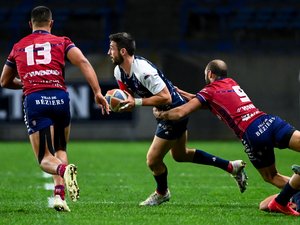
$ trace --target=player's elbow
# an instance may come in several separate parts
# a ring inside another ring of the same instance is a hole
[[[90,64],[87,58],[83,57],[79,59],[78,60],[76,63],[78,67],[82,68],[83,66],[83,68],[88,67],[90,67]]]
[[[0,80],[0,86],[3,88],[7,88],[8,86],[8,82],[6,81],[1,77]]]

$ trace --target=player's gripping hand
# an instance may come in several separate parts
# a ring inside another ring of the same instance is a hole
[[[162,111],[155,107],[153,107],[153,115],[158,119],[163,119],[162,115]]]
[[[110,110],[109,105],[105,98],[101,93],[100,91],[99,93],[95,94],[95,101],[99,108],[101,109],[102,115],[106,114],[105,113],[109,114]]]
[[[122,90],[126,93],[127,97],[127,100],[122,101],[120,104],[122,105],[119,110],[118,112],[127,112],[132,111],[135,106],[135,103],[134,98],[128,91],[124,90]]]

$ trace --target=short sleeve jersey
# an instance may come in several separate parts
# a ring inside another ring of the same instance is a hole
[[[66,90],[64,74],[65,60],[65,56],[70,49],[76,45],[67,37],[59,37],[42,30],[38,30],[20,40],[19,42],[15,44],[7,59],[6,64],[7,65],[17,69],[19,77],[22,81],[24,86],[23,90],[25,95],[41,90],[54,88]]]
[[[234,80],[230,78],[226,78],[217,80],[210,84],[206,85],[203,89],[198,92],[196,96],[200,102],[204,105],[208,106],[212,113],[216,115],[220,119],[226,123],[230,128],[232,128],[236,135],[241,138],[247,128],[251,123],[253,121],[260,116],[266,114],[254,106],[252,102],[246,94]]]
[[[181,105],[185,103],[185,101],[181,95],[176,91],[174,85],[166,78],[162,72],[158,69],[149,61],[142,57],[138,56],[134,56],[134,60],[131,66],[131,70],[128,76],[120,66],[116,66],[114,70],[114,75],[117,81],[120,88],[125,90],[127,89],[131,91],[141,97],[144,98],[150,97],[155,95],[161,91],[167,86],[172,98],[172,102],[170,105],[158,106],[157,107],[163,110],[166,110]]]

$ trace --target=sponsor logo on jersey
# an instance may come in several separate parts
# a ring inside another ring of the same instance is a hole
[[[60,72],[57,70],[41,70],[37,71],[32,71],[25,74],[24,78],[25,80],[28,76],[31,77],[38,76],[53,75],[60,75]]]

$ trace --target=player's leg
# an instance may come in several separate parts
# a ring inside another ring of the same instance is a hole
[[[259,206],[259,210],[265,211],[269,211],[268,204],[276,197],[277,197],[278,194],[274,194],[274,195],[269,196],[262,201],[260,202]]]
[[[300,179],[299,172],[300,166],[296,165],[294,165],[293,164],[292,169],[295,173],[291,178],[289,181],[289,185],[290,185],[292,189],[297,190],[298,192],[292,196],[292,200],[296,205],[296,211],[300,212]],[[291,191],[290,195],[294,192],[295,191]],[[287,199],[289,196],[286,196]]]
[[[68,165],[68,159],[66,149],[69,138],[70,129],[70,125],[65,128],[62,126],[54,124],[54,139],[55,157],[56,157],[62,161],[65,165]],[[54,208],[58,211],[70,211],[65,199],[65,189],[64,180],[62,177],[57,175],[53,175],[54,185],[54,205],[53,203]]]
[[[57,172],[58,166],[62,164],[62,163],[59,159],[54,156],[54,151],[51,138],[51,131],[50,127],[48,127],[29,135],[29,137],[33,150],[42,170],[50,174],[56,175],[58,174]]]
[[[177,139],[175,143],[171,149],[171,154],[175,161],[180,162],[189,162],[206,165],[214,166],[224,170],[229,173],[231,173],[238,185],[242,194],[246,190],[247,182],[247,178],[245,171],[244,172],[245,163],[241,160],[230,161],[211,154],[199,149],[190,149],[186,147],[187,137],[187,131],[178,139]]]
[[[67,158],[66,149],[70,131],[70,124],[71,118],[70,111],[69,98],[68,94],[64,91],[55,91],[56,99],[62,99],[63,104],[56,105],[52,110],[52,119],[54,122],[54,144],[56,152],[56,156],[66,163],[68,162]],[[72,201],[76,201],[79,197],[79,189],[77,181],[77,167],[73,164],[68,164],[65,168],[65,172],[63,176],[65,185],[69,195]]]
[[[288,181],[289,177],[280,174],[277,170],[275,162],[275,156],[274,149],[275,147],[282,148],[287,148],[290,139],[294,131],[294,128],[284,121],[278,117],[269,115],[265,115],[254,121],[247,129],[243,137],[242,142],[244,146],[249,159],[253,165],[258,171],[264,180],[265,181],[281,189]],[[261,129],[262,126],[265,129]]]
[[[169,192],[167,179],[168,171],[166,166],[163,160],[170,148],[174,145],[175,141],[163,139],[159,137],[155,136],[147,154],[147,164],[153,174],[157,186],[155,192],[150,195],[146,200],[140,203],[141,206],[151,206],[158,205],[164,202],[169,201],[170,197],[170,192]]]
[[[300,151],[300,131],[296,130],[291,137],[289,143],[289,148],[296,151]]]
[[[53,175],[55,186],[55,191],[60,193],[58,195],[54,195],[53,205],[56,210],[60,211],[64,210],[65,211],[70,211],[64,200],[59,196],[64,195],[63,184],[64,181],[62,177],[64,173],[62,171],[60,175],[57,174],[59,167],[63,168],[68,164],[66,164],[58,158],[54,156],[53,139],[53,126],[43,129],[30,135],[30,140],[35,154],[41,167],[44,171]]]
[[[186,132],[178,139],[177,139],[175,143],[171,149],[171,153],[174,160],[178,162],[191,162],[201,164],[214,166],[222,169],[230,173],[233,169],[232,164],[227,160],[211,154],[199,149],[190,149],[186,147],[187,137],[187,132]]]
[[[290,204],[289,203],[290,199],[298,193],[300,189],[300,177],[298,174],[294,174],[289,181],[283,188],[279,194],[269,202],[268,207],[268,209],[272,212],[278,212],[289,215],[300,216],[300,213],[291,208]]]
[[[260,173],[262,177],[266,182],[270,183],[275,186],[281,189],[287,183],[289,179],[289,177],[281,174],[279,173],[278,172],[275,166],[275,164],[270,165],[272,166],[268,166],[263,168],[257,169],[259,173]]]

